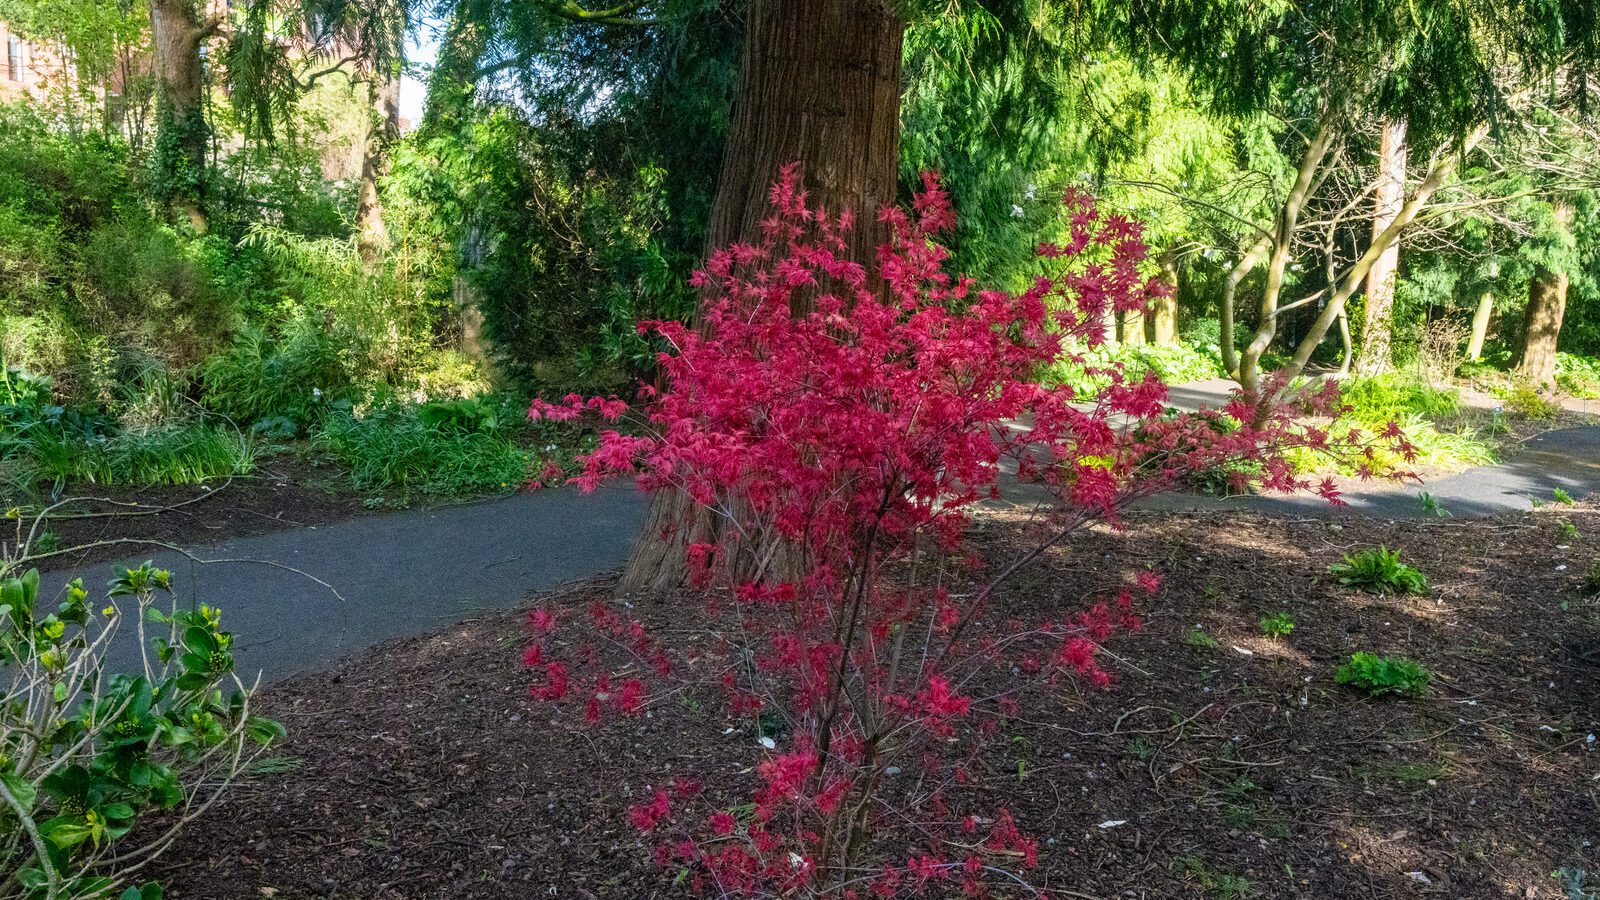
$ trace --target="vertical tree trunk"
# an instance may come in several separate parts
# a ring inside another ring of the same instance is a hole
[[[152,47],[157,87],[156,174],[159,192],[199,230],[206,229],[205,196],[209,131],[204,118],[204,78],[200,49],[215,27],[202,22],[191,0],[150,0],[149,9],[152,28]]]
[[[753,0],[749,10],[738,84],[723,161],[708,226],[708,249],[760,238],[760,222],[769,215],[766,193],[786,163],[799,162],[810,199],[831,211],[855,210],[857,225],[849,241],[851,258],[870,266],[884,233],[876,218],[879,208],[894,201],[899,160],[899,113],[904,23],[883,0]],[[677,491],[658,492],[618,590],[625,593],[657,592],[675,587],[684,581],[687,545],[711,539],[717,524]]]
[[[1152,302],[1147,319],[1149,323],[1149,339],[1151,343],[1164,346],[1176,344],[1178,339],[1177,312],[1179,277],[1176,250],[1170,249],[1162,254],[1159,261],[1159,277],[1167,290],[1165,296],[1155,298]]]
[[[373,261],[389,246],[378,188],[379,179],[387,173],[390,151],[399,134],[399,102],[401,61],[394,60],[375,67],[369,87],[372,102],[371,117],[366,136],[360,181],[357,216],[358,248],[364,260]]]
[[[1394,241],[1373,264],[1366,278],[1366,303],[1360,355],[1356,367],[1359,375],[1376,375],[1391,368],[1394,303],[1400,251],[1399,241]],[[1384,123],[1380,145],[1378,181],[1376,189],[1372,233],[1374,239],[1382,234],[1395,219],[1404,202],[1406,171],[1406,123],[1402,120],[1389,120]]]
[[[1540,386],[1554,381],[1558,338],[1563,322],[1569,278],[1567,271],[1540,267],[1530,283],[1528,303],[1525,316],[1522,344],[1514,373]],[[1558,200],[1554,205],[1553,216],[1556,229],[1564,231],[1570,228],[1575,210],[1569,202]]]
[[[1562,325],[1569,279],[1566,273],[1540,268],[1530,282],[1523,339],[1515,374],[1539,386],[1548,384],[1554,380],[1558,336]]]
[[[1483,291],[1473,317],[1470,337],[1466,353],[1468,361],[1477,361],[1481,359],[1483,348],[1493,313],[1494,297],[1491,291]]]
[[[1133,309],[1124,311],[1121,315],[1120,336],[1120,343],[1134,345],[1144,345],[1146,341],[1146,325],[1147,317],[1142,310]]]

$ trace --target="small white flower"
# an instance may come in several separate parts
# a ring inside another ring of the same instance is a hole
[[[1014,203],[1011,208],[1011,215],[1015,218],[1022,218],[1024,215],[1024,208]]]
[[[318,387],[313,387],[312,394],[314,398],[318,398],[322,395],[322,391]]]

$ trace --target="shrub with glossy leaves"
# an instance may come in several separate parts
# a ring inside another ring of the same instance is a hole
[[[1063,610],[1043,621],[1016,623],[991,607],[997,590],[1028,563],[1090,522],[1115,520],[1129,502],[1182,483],[1189,474],[1246,459],[1237,479],[1278,490],[1306,487],[1281,456],[1287,445],[1329,442],[1326,433],[1296,426],[1298,414],[1337,405],[1333,386],[1283,407],[1259,409],[1241,396],[1228,405],[1229,428],[1216,427],[1216,414],[1169,412],[1165,386],[1152,375],[1130,380],[1114,365],[1086,392],[1034,383],[1032,375],[1074,347],[1100,347],[1108,311],[1140,308],[1157,288],[1140,273],[1145,251],[1138,224],[1100,212],[1091,197],[1070,194],[1071,241],[1039,248],[1042,276],[1020,295],[981,288],[944,270],[946,251],[934,240],[954,219],[938,180],[928,176],[911,209],[883,212],[893,237],[871,266],[841,256],[852,218],[810,207],[792,170],[775,187],[762,241],[716,251],[695,281],[703,292],[701,325],[649,324],[670,348],[660,359],[666,390],[645,396],[642,430],[606,432],[578,480],[589,488],[611,475],[635,472],[646,490],[680,492],[705,512],[688,543],[690,568],[725,630],[713,650],[679,661],[624,611],[600,605],[571,627],[621,654],[561,651],[559,614],[536,609],[525,659],[536,699],[574,705],[591,723],[640,712],[667,695],[654,682],[715,672],[732,715],[770,736],[747,809],[709,809],[693,785],[661,785],[629,817],[655,841],[657,857],[702,895],[884,897],[947,892],[979,897],[993,876],[1022,882],[1040,850],[1007,810],[975,801],[967,785],[974,762],[1002,720],[1074,677],[1100,687],[1112,681],[1097,659],[1102,641],[1140,626],[1134,600],[1159,588],[1157,573],[1130,573],[1127,586],[1086,610]],[[1029,545],[990,568],[974,567],[962,539],[975,502],[1001,495],[1004,460],[1050,501]],[[532,408],[535,418],[622,417],[629,407],[618,399],[572,397]],[[891,776],[914,767],[916,788]]]
[[[66,587],[64,599],[52,610],[40,604],[38,570],[0,580],[0,679],[4,679],[6,703],[0,706],[0,898],[105,898],[148,900],[161,896],[156,884],[126,885],[139,869],[171,845],[181,828],[209,807],[259,753],[283,734],[282,726],[250,712],[251,691],[235,676],[231,635],[220,628],[220,612],[207,606],[185,611],[156,601],[159,595],[170,596],[170,574],[148,564],[118,572],[100,609],[92,606],[80,580]],[[108,671],[106,657],[122,627],[157,631],[141,649],[139,668],[126,674]]]

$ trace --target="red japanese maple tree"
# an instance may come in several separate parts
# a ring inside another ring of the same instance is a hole
[[[935,177],[927,176],[911,207],[882,213],[894,236],[869,267],[844,255],[851,215],[811,208],[792,169],[773,188],[764,242],[715,252],[694,282],[704,291],[702,323],[649,322],[669,348],[660,358],[666,389],[643,400],[646,434],[606,431],[576,481],[590,489],[609,476],[634,472],[645,491],[682,491],[720,523],[713,539],[690,546],[691,570],[729,623],[718,672],[732,715],[777,726],[781,739],[766,737],[751,802],[742,812],[704,808],[691,785],[662,786],[629,813],[633,824],[654,837],[661,863],[685,867],[691,886],[719,896],[885,897],[926,893],[932,885],[978,897],[995,877],[1023,884],[1039,850],[1005,809],[958,809],[968,766],[999,718],[1015,713],[1022,682],[1074,677],[1104,686],[1111,678],[1097,661],[1100,644],[1116,631],[1139,629],[1134,598],[1158,590],[1159,575],[1144,572],[1107,601],[1024,626],[990,613],[996,588],[1044,550],[1092,522],[1113,522],[1129,504],[1204,472],[1230,466],[1235,481],[1278,491],[1312,487],[1283,459],[1288,447],[1334,444],[1304,418],[1338,411],[1334,386],[1265,410],[1239,396],[1224,409],[1187,413],[1166,408],[1167,387],[1152,375],[1129,380],[1117,366],[1101,370],[1108,386],[1085,396],[1035,381],[1042,366],[1102,343],[1108,312],[1142,308],[1162,286],[1141,272],[1147,252],[1137,223],[1101,212],[1086,194],[1068,194],[1071,241],[1039,248],[1041,275],[1021,294],[982,289],[945,271],[947,252],[934,238],[954,224],[950,203]],[[534,612],[526,658],[537,699],[580,704],[590,722],[647,710],[656,693],[645,679],[688,677],[639,623],[599,605],[587,623],[635,658],[626,675],[596,663],[552,658],[550,612]],[[1014,558],[950,576],[975,503],[1022,490],[1048,510],[1038,541]],[[561,420],[595,412],[612,421],[629,411],[620,400],[570,396],[560,404],[535,403],[529,414]],[[1020,687],[996,691],[979,677],[1015,671]],[[917,768],[915,784],[891,781],[903,768]],[[1337,503],[1331,483],[1316,488]]]

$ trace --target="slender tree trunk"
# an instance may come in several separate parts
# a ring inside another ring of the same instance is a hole
[[[1374,262],[1366,277],[1366,304],[1362,335],[1363,342],[1355,370],[1361,375],[1374,375],[1388,370],[1392,364],[1393,315],[1399,263],[1400,243],[1398,239],[1390,244]],[[1375,196],[1372,236],[1376,240],[1395,219],[1405,200],[1406,156],[1406,124],[1404,120],[1389,120],[1384,123],[1380,145],[1378,180]]]
[[[204,74],[200,50],[203,42],[214,30],[214,25],[202,22],[192,0],[150,0],[149,11],[152,28],[152,49],[157,87],[157,116],[156,153],[158,187],[175,209],[184,214],[199,231],[207,227],[205,208],[209,130],[204,118]]]
[[[1334,127],[1329,114],[1309,142],[1293,182],[1280,207],[1273,234],[1265,284],[1260,305],[1260,314],[1256,333],[1240,358],[1239,379],[1242,388],[1248,395],[1257,395],[1261,385],[1260,359],[1271,345],[1277,333],[1278,306],[1288,263],[1291,257],[1300,214],[1311,193],[1319,171],[1334,142]]]
[[[358,248],[364,260],[370,262],[379,257],[389,244],[383,217],[383,209],[378,186],[379,180],[388,172],[389,154],[399,134],[399,104],[401,61],[395,60],[375,68],[369,87],[372,103],[371,116],[365,140],[357,212]]]
[[[1484,291],[1480,297],[1473,317],[1470,336],[1466,354],[1469,361],[1476,361],[1480,360],[1493,313],[1494,295],[1489,291]]]
[[[1238,262],[1229,270],[1219,302],[1219,350],[1225,371],[1231,379],[1241,380],[1241,359],[1236,344],[1236,298],[1239,285],[1266,257],[1272,245],[1270,237],[1263,236],[1245,252]]]
[[[855,210],[857,226],[849,240],[851,258],[870,266],[885,233],[877,222],[879,208],[894,201],[899,159],[899,112],[904,22],[881,0],[754,0],[750,8],[728,138],[708,226],[707,249],[760,238],[761,221],[769,215],[767,192],[786,163],[799,162],[810,199],[831,211]],[[714,539],[716,522],[677,491],[656,493],[648,518],[618,589],[625,593],[657,592],[675,587],[684,581],[687,545]]]
[[[1569,278],[1566,273],[1540,268],[1530,282],[1523,341],[1514,373],[1538,386],[1547,385],[1554,380],[1556,362],[1557,340],[1563,322]]]
[[[1159,277],[1166,289],[1166,295],[1153,299],[1147,318],[1149,329],[1148,337],[1151,343],[1163,346],[1176,344],[1178,339],[1177,314],[1179,279],[1176,249],[1169,249],[1161,255],[1159,262]]]

